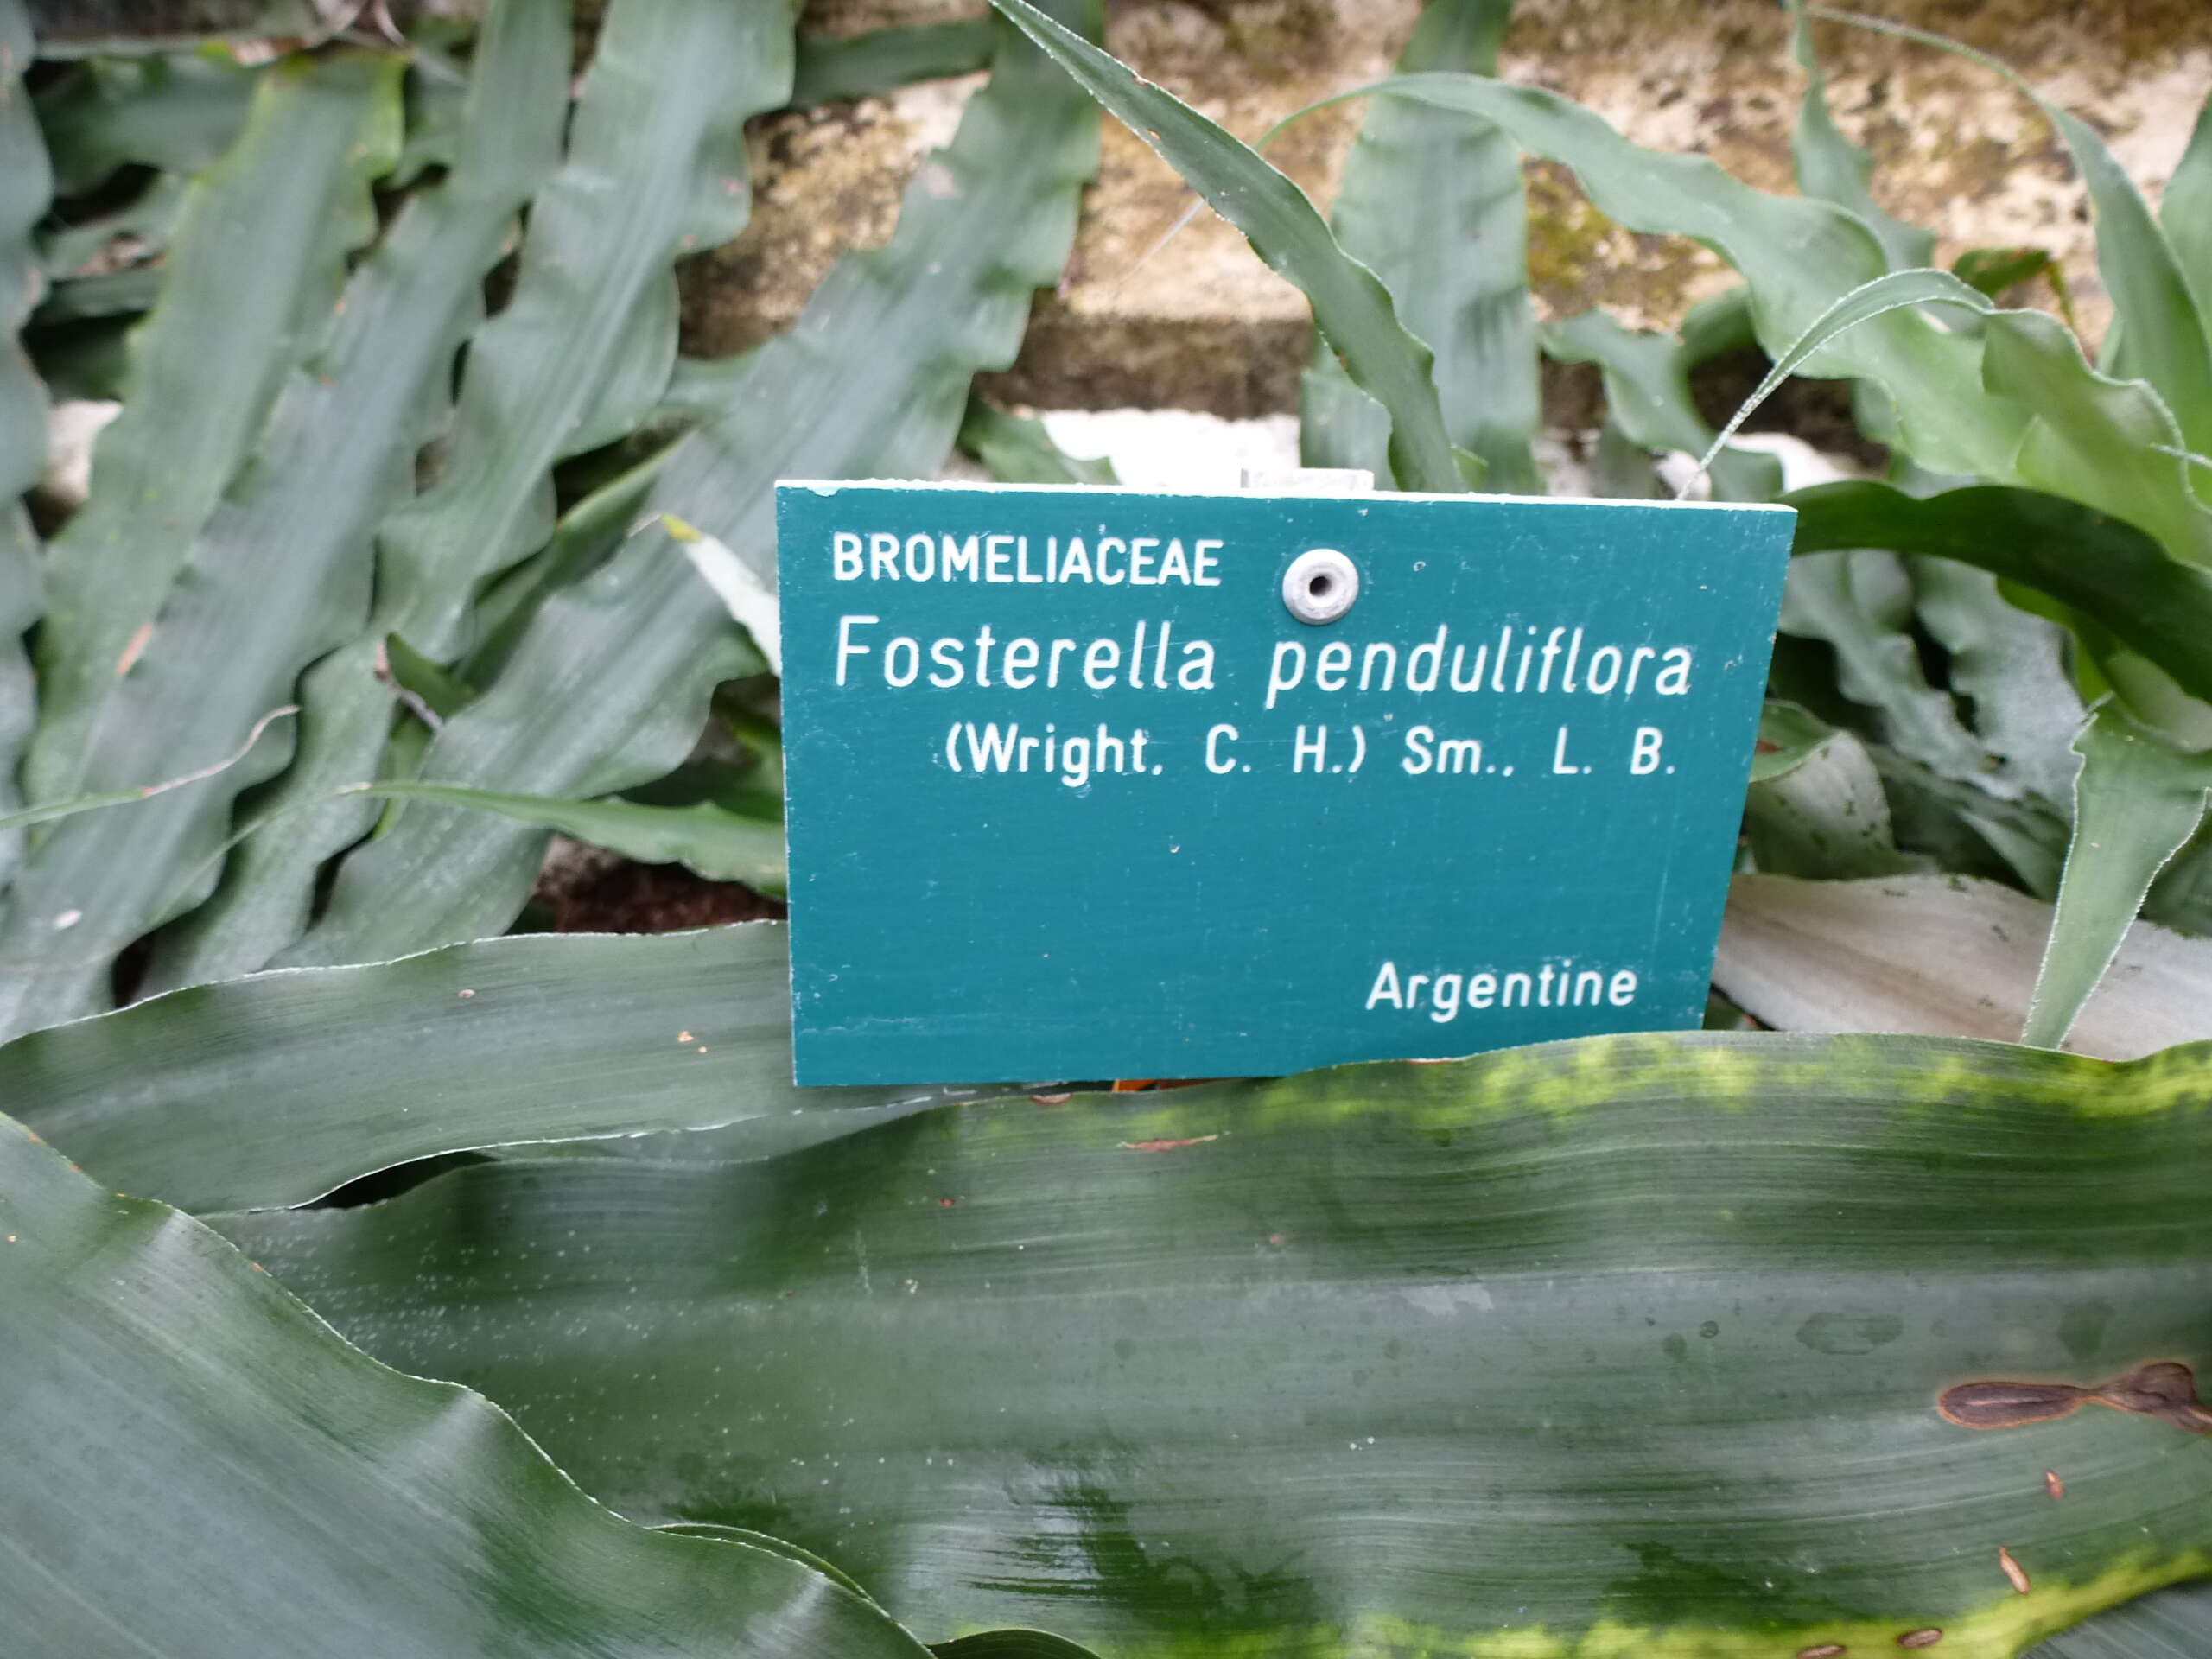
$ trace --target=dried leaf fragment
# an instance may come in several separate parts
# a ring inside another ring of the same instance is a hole
[[[2024,1595],[2030,1592],[2031,1586],[2028,1574],[2005,1547],[2000,1546],[1998,1551],[1999,1565],[2017,1592]]]

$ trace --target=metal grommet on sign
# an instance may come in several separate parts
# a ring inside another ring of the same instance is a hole
[[[1311,626],[1335,622],[1350,609],[1358,596],[1360,580],[1356,565],[1343,553],[1334,549],[1316,548],[1301,554],[1290,564],[1282,582],[1282,598],[1287,607],[1296,619]]]

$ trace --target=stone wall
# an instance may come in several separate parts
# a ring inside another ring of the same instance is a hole
[[[995,385],[1008,398],[1053,408],[1182,407],[1243,416],[1293,408],[1307,334],[1303,300],[1210,213],[1155,247],[1192,198],[1163,162],[1109,120],[1102,169],[1066,281],[1040,304],[1020,362]],[[2082,187],[2034,106],[1992,72],[1929,48],[1826,23],[1819,32],[1840,124],[1878,156],[1877,194],[1893,212],[1941,231],[1942,258],[1976,245],[2031,244],[2060,255],[2086,328],[2094,338],[2107,316]],[[1767,0],[1522,0],[1507,45],[1503,73],[1586,102],[1643,143],[1700,150],[1762,188],[1785,188],[1801,77],[1789,57],[1785,15]],[[972,78],[762,122],[753,139],[760,197],[753,224],[734,247],[698,258],[686,273],[689,348],[712,355],[743,348],[786,324],[836,253],[887,237],[905,181],[921,152],[949,137]],[[1987,49],[2096,124],[2154,200],[2212,86],[2212,3],[2184,0],[1887,0],[1886,13]],[[1418,0],[1113,0],[1107,42],[1118,55],[1248,139],[1313,99],[1385,73],[1413,24]],[[1532,166],[1532,278],[1548,315],[1603,303],[1639,325],[1662,326],[1729,279],[1715,257],[1688,242],[1630,235],[1595,213],[1560,168]],[[1274,145],[1269,156],[1325,207],[1361,111],[1347,105],[1314,115]],[[807,26],[834,33],[976,14],[973,0],[812,0]]]

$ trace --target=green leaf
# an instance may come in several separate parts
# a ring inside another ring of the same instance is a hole
[[[1789,0],[1792,15],[1792,52],[1808,79],[1793,142],[1797,183],[1802,194],[1834,202],[1854,213],[1880,239],[1893,270],[1924,267],[1931,264],[1937,238],[1934,233],[1895,219],[1878,206],[1870,190],[1873,161],[1868,152],[1850,142],[1835,125],[1827,103],[1826,78],[1820,64],[1802,0]]]
[[[40,279],[32,237],[49,202],[51,176],[46,152],[21,79],[33,58],[34,43],[22,0],[0,0],[0,816],[19,803],[15,766],[35,718],[36,690],[22,641],[42,609],[40,549],[21,497],[40,479],[47,456],[49,413],[47,394],[16,336],[38,294]],[[21,838],[0,830],[0,880],[3,880],[21,853]]]
[[[839,100],[887,95],[917,81],[967,74],[988,67],[995,30],[987,16],[929,24],[880,28],[843,38],[802,32],[798,38],[794,75],[787,102],[791,108],[807,109]]]
[[[1781,617],[1783,632],[1825,642],[1836,654],[1836,684],[1844,696],[1877,713],[1877,734],[1904,755],[1949,779],[1992,785],[1992,793],[2016,792],[1996,785],[1988,754],[1961,721],[1948,693],[1928,683],[1912,634],[1911,589],[1901,560],[1877,548],[1818,555],[1801,551],[1791,563]]]
[[[1543,325],[1538,332],[1546,354],[1560,362],[1595,364],[1602,372],[1609,421],[1633,444],[1646,451],[1679,451],[1693,456],[1712,454],[1707,468],[1713,474],[1715,497],[1726,501],[1770,500],[1781,490],[1782,471],[1775,458],[1733,449],[1712,450],[1715,435],[1697,408],[1689,386],[1689,371],[1697,359],[1685,339],[1662,334],[1631,331],[1606,312],[1595,308]]]
[[[315,668],[304,686],[303,748],[289,773],[256,808],[296,816],[248,844],[209,908],[162,957],[155,980],[168,986],[257,970],[303,932],[321,866],[361,836],[371,821],[359,803],[319,806],[347,784],[374,775],[392,716],[392,697],[377,672],[382,640],[395,632],[435,660],[449,660],[467,646],[471,603],[486,582],[545,543],[553,528],[552,466],[559,459],[628,434],[661,398],[676,353],[678,306],[672,264],[688,249],[726,242],[745,224],[751,205],[742,123],[784,101],[791,79],[788,0],[626,0],[609,8],[569,126],[567,159],[536,190],[510,302],[471,337],[445,468],[429,488],[385,518],[377,534],[377,609],[358,639]]]
[[[1953,263],[1952,273],[1977,290],[1995,301],[2012,288],[2056,268],[2056,262],[2045,250],[2031,246],[2005,246],[1967,250]]]
[[[1797,511],[1795,550],[1800,555],[1867,547],[1952,559],[2041,592],[2096,623],[2197,697],[2212,700],[2212,576],[2166,557],[2151,537],[2132,525],[2051,495],[2003,486],[1978,485],[1920,499],[1877,482],[1844,482],[1796,492],[1783,499]]]
[[[2212,1141],[2201,1047],[2125,1066],[1993,1044],[1713,1035],[1595,1039],[1432,1065],[1386,1065],[1045,1107],[1027,1099],[941,1108],[812,1150],[741,1166],[683,1167],[595,1160],[489,1164],[448,1173],[378,1206],[223,1218],[222,1229],[382,1357],[486,1389],[601,1499],[628,1516],[760,1527],[834,1559],[925,1640],[993,1624],[1044,1625],[1103,1653],[1787,1656],[1821,1643],[1889,1653],[1911,1631],[1940,1628],[1943,1651],[2001,1659],[2087,1613],[2212,1564],[2212,1440],[2145,1413],[2092,1407],[2012,1427],[1964,1428],[1938,1408],[1960,1384],[2028,1379],[2094,1389],[2158,1360],[2205,1366]],[[2000,1570],[2003,1547],[2034,1583],[2020,1595]]]
[[[511,793],[589,798],[622,791],[672,770],[692,749],[715,683],[762,665],[666,524],[672,516],[733,551],[765,588],[773,584],[773,486],[778,478],[933,477],[950,448],[976,372],[1013,362],[1035,288],[1057,281],[1072,239],[1080,190],[1097,161],[1096,108],[1044,56],[1004,25],[993,79],[970,100],[952,146],[924,160],[889,245],[840,260],[793,327],[754,353],[721,414],[680,442],[652,490],[652,517],[605,566],[539,607],[495,682],[439,734],[424,760],[423,779]],[[307,965],[376,959],[504,930],[524,904],[541,861],[543,836],[460,809],[418,804],[343,864],[322,922],[278,963]],[[1097,25],[1094,0],[1064,0],[1069,16]]]
[[[1510,140],[1490,124],[1417,105],[1383,99],[1372,105],[1345,162],[1329,221],[1343,252],[1371,270],[1386,287],[1404,327],[1434,351],[1433,374],[1446,430],[1453,444],[1484,461],[1485,488],[1531,494],[1543,489],[1530,445],[1541,422],[1535,343],[1526,272],[1527,210],[1518,156]],[[1301,433],[1310,466],[1366,467],[1385,482],[1393,474],[1385,447],[1390,419],[1351,382],[1325,336],[1318,340],[1304,397],[1314,402],[1313,439]],[[1434,0],[1422,12],[1397,67],[1404,73],[1452,68],[1494,74],[1512,0]]]
[[[2082,703],[2065,665],[2066,634],[2056,624],[2007,603],[1994,576],[1947,559],[1922,558],[1908,561],[1916,613],[1921,625],[1947,652],[1947,683],[1952,694],[1969,705],[1974,734],[1993,762],[1990,776],[2062,807],[2070,799],[2076,764],[2069,745],[2085,715]]]
[[[1631,231],[1692,237],[1717,251],[1746,277],[1759,341],[1777,359],[1836,302],[1885,272],[1888,257],[1873,232],[1853,213],[1821,200],[1767,194],[1734,179],[1706,156],[1646,149],[1630,143],[1597,115],[1556,92],[1472,76],[1435,73],[1396,77],[1338,97],[1385,93],[1488,119],[1523,148],[1573,169],[1597,209]],[[2027,412],[1988,395],[1980,384],[1980,345],[1908,306],[1879,315],[1837,338],[1805,365],[1807,373],[1872,378],[1894,398],[1912,450],[1931,468],[1948,473],[2005,477],[2026,423]]]
[[[2164,188],[2160,211],[2163,227],[2195,298],[2200,316],[2212,316],[2212,98],[2209,98],[2193,130],[2190,143]]]
[[[1996,71],[2035,102],[2056,130],[2082,175],[2095,213],[2099,271],[2112,298],[2122,345],[2115,366],[2120,378],[2146,379],[2178,420],[2189,447],[2202,453],[2212,449],[2212,346],[2175,251],[2131,178],[2092,126],[2042,95],[2000,60],[1939,35],[1879,19],[1864,18],[1815,5],[1814,14],[1938,48]]]
[[[397,782],[366,786],[357,792],[381,798],[433,801],[499,815],[517,822],[563,832],[580,841],[645,863],[680,863],[707,880],[743,882],[759,891],[781,896],[786,885],[782,825],[740,816],[707,800],[681,806],[647,804],[620,799],[582,800],[500,793],[436,783]]]
[[[2212,785],[2212,755],[2183,754],[2108,702],[2098,708],[2075,742],[2082,761],[2075,781],[2075,827],[2050,937],[2022,1041],[2053,1048],[2063,1041],[2082,1007],[2108,967],[2155,876],[2197,830]]]
[[[316,359],[285,384],[252,461],[209,517],[127,675],[115,677],[90,727],[85,781],[109,788],[230,750],[256,719],[292,693],[308,666],[359,633],[372,602],[371,537],[379,520],[412,493],[416,454],[447,396],[454,352],[481,316],[483,277],[499,257],[514,214],[558,158],[571,40],[566,7],[540,0],[505,0],[491,10],[473,67],[468,121],[453,169],[407,202],[387,236],[355,273]],[[204,894],[229,835],[231,802],[255,780],[252,761],[130,810],[83,817],[50,831],[23,861],[0,933],[0,954],[25,970],[0,982],[0,1028],[11,1033],[107,1006],[111,955]],[[57,930],[56,917],[74,912],[78,923]]]
[[[1402,488],[1445,493],[1465,491],[1467,483],[1442,417],[1430,350],[1400,322],[1382,280],[1343,249],[1304,192],[1249,148],[1164,90],[1138,78],[1117,60],[1024,0],[992,0],[995,5],[1183,176],[1216,211],[1243,232],[1260,257],[1306,294],[1317,325],[1327,337],[1351,380],[1389,412],[1391,470]]]
[[[906,1110],[974,1092],[949,1089],[797,1089],[791,1081],[788,958],[782,926],[760,923],[665,936],[525,935],[460,945],[385,964],[271,973],[164,995],[111,1014],[28,1034],[0,1048],[0,1098],[104,1184],[196,1210],[301,1205],[359,1176],[415,1159],[476,1147],[786,1120],[796,1116]]]
[[[777,1550],[649,1531],[620,1520],[587,1498],[498,1409],[467,1389],[396,1374],[343,1343],[299,1302],[207,1230],[168,1208],[106,1192],[13,1123],[0,1122],[0,1302],[10,1336],[0,1364],[9,1408],[0,1425],[0,1457],[11,1472],[0,1503],[0,1600],[18,1637],[52,1655],[152,1654],[285,1659],[298,1656],[588,1654],[614,1659],[772,1654],[776,1659],[918,1659],[923,1651],[873,1605]]]
[[[1019,416],[998,409],[978,394],[971,393],[957,441],[959,448],[982,462],[998,482],[1111,486],[1119,482],[1110,460],[1072,457],[1059,449],[1040,418]]]
[[[1910,270],[1890,272],[1872,279],[1837,299],[1777,355],[1766,375],[1734,412],[1700,459],[1700,468],[1706,467],[1751,415],[1788,379],[1847,334],[1895,313],[1929,304],[1951,305],[1985,314],[1994,308],[1986,297],[1948,272],[1936,270]]]
[[[213,164],[242,133],[267,68],[245,67],[226,52],[96,59],[77,65],[35,97],[37,116],[53,156],[58,191],[66,195],[89,192],[124,165],[137,164],[175,175],[195,175]],[[289,65],[274,72],[276,77],[295,72]]]
[[[102,432],[93,455],[90,497],[54,539],[48,563],[48,607],[39,643],[41,721],[25,766],[25,787],[38,799],[75,795],[97,782],[87,772],[92,730],[175,587],[189,550],[259,435],[281,384],[326,332],[350,254],[376,232],[370,182],[388,167],[398,144],[397,62],[388,58],[343,54],[283,64],[258,80],[248,126],[236,145],[188,187],[164,264],[162,300],[131,338],[123,413]],[[252,226],[254,257],[238,258],[238,226]],[[168,755],[142,777],[176,772]]]

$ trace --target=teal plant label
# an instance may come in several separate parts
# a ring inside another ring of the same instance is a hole
[[[1736,840],[1795,516],[1788,509],[1463,497],[1201,495],[1073,487],[784,483],[778,500],[796,1070],[802,1084],[1273,1074],[1351,1059],[1442,1056],[1591,1033],[1699,1025]]]

